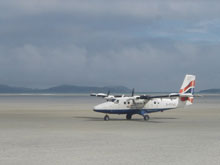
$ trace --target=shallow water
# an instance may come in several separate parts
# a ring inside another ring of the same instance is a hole
[[[193,107],[206,108],[208,107],[213,108],[220,108],[220,95],[204,95],[200,97],[195,97]]]
[[[8,107],[17,105],[18,106],[33,105],[37,106],[44,105],[52,106],[56,106],[63,105],[76,107],[77,106],[81,106],[80,109],[88,109],[88,108],[92,109],[93,107],[94,106],[103,102],[105,102],[105,100],[101,98],[92,97],[87,94],[1,94],[0,97],[0,104],[4,106],[7,105]],[[194,102],[193,107],[198,107],[203,108],[210,107],[214,108],[215,107],[220,108],[220,95],[202,95],[204,96],[194,98]]]

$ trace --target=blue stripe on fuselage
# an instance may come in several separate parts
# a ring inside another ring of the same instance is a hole
[[[160,109],[139,109],[141,110],[137,109],[128,109],[112,110],[95,110],[93,111],[103,113],[110,114],[137,114],[150,113],[163,111],[171,109],[174,109],[172,108],[164,108]]]

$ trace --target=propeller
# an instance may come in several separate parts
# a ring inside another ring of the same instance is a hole
[[[133,87],[131,96],[133,97],[134,95],[135,89]]]
[[[91,93],[90,96],[96,96],[96,93]]]
[[[110,90],[108,90],[107,94],[107,98],[110,94]]]

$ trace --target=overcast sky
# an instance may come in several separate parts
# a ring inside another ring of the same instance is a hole
[[[197,91],[202,89],[213,88],[220,88],[220,0],[214,0],[97,0],[0,0],[0,84],[4,84],[18,86],[43,88],[63,84],[69,84],[93,86],[120,85],[126,86],[130,88],[135,88],[140,91],[178,91],[185,74],[196,74],[197,78]]]

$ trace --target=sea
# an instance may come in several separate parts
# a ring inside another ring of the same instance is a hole
[[[101,103],[105,102],[104,98],[91,97],[90,94],[0,94],[0,107],[5,107],[9,109],[18,107],[17,108],[34,106],[37,107],[44,107],[46,106],[52,109],[54,107],[65,106],[69,108],[74,107],[72,108],[76,108],[79,110],[89,109],[93,109],[94,106]],[[200,97],[195,97],[193,106],[195,107],[199,107],[203,108],[208,107],[215,107],[220,108],[220,94],[207,94],[203,95],[198,96]]]

